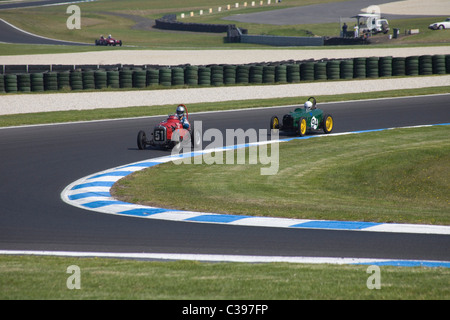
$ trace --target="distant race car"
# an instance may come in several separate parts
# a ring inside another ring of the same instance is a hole
[[[117,40],[111,37],[106,38],[102,37],[99,38],[101,39],[96,39],[95,41],[95,45],[111,46],[115,46],[117,45],[122,46],[122,40]]]
[[[446,18],[445,21],[433,23],[434,24],[430,24],[428,28],[434,30],[450,29],[450,18]]]
[[[299,107],[293,111],[283,116],[283,120],[282,124],[277,116],[273,116],[270,121],[270,129],[277,129],[288,132],[295,133],[300,136],[304,136],[308,132],[319,130],[321,129],[326,134],[330,133],[333,129],[334,122],[332,116],[329,114],[324,114],[323,110],[316,108],[316,100],[314,97],[310,97],[305,103],[303,108]]]
[[[138,148],[141,150],[145,149],[147,145],[152,146],[158,146],[169,149],[176,148],[181,148],[184,143],[191,143],[194,148],[200,146],[202,137],[200,131],[194,129],[191,123],[187,129],[180,120],[176,114],[173,115],[169,115],[167,119],[161,122],[153,128],[153,132],[151,133],[152,139],[147,139],[146,133],[142,130],[138,132],[137,141]],[[184,107],[186,111],[186,118],[190,119],[185,105],[180,105],[177,107]]]

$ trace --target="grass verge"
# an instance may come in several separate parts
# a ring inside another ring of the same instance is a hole
[[[367,272],[367,266],[347,265],[316,265],[279,263],[257,264],[235,263],[204,263],[184,261],[170,262],[156,262],[112,259],[12,256],[0,256],[0,299],[5,300],[25,299],[29,300],[54,299],[86,300],[119,299],[174,300],[194,300],[198,299],[227,300],[270,300],[325,299],[337,300],[346,299],[369,300],[380,299],[441,299],[445,300],[450,298],[450,268],[427,268],[419,267],[409,268],[384,266],[380,267],[381,289],[368,289],[367,282],[371,274]],[[66,285],[67,279],[72,275],[67,273],[67,268],[73,264],[80,268],[80,289],[69,290]]]
[[[279,153],[271,154],[271,167],[279,166],[275,175],[261,175],[261,168],[266,168],[270,165],[251,164],[248,154],[244,155],[246,164],[237,164],[236,155],[238,151],[229,151],[205,155],[201,161],[191,161],[187,164],[166,163],[154,168],[134,173],[115,184],[112,190],[113,196],[123,201],[190,211],[306,219],[411,223],[450,225],[449,193],[450,187],[450,126],[437,126],[433,127],[396,129],[379,132],[292,141],[279,144]]]

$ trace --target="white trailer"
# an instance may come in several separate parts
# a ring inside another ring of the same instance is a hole
[[[382,32],[385,34],[389,32],[389,23],[387,19],[381,18],[379,14],[372,14],[364,13],[351,17],[357,19],[357,24],[359,35],[362,35],[369,32],[374,33],[378,33]]]

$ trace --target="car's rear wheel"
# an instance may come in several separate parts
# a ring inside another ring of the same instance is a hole
[[[145,132],[143,131],[139,131],[137,138],[137,144],[139,149],[141,150],[145,149],[146,145],[146,141],[147,141]]]
[[[272,116],[271,120],[270,121],[270,128],[271,130],[275,130],[279,129],[280,125],[279,124],[279,118],[276,116]]]
[[[328,114],[323,117],[323,125],[322,125],[324,133],[328,134],[329,133],[333,130],[334,123],[333,119],[331,115]]]
[[[306,134],[307,126],[306,119],[303,117],[301,117],[298,124],[298,134],[301,138],[302,137]]]

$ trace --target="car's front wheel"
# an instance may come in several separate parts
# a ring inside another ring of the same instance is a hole
[[[303,117],[301,117],[298,124],[298,134],[301,138],[302,137],[306,134],[307,126],[306,119]]]
[[[333,130],[333,127],[334,123],[333,119],[331,115],[328,114],[323,117],[323,123],[322,125],[324,133],[328,134],[329,133]]]

